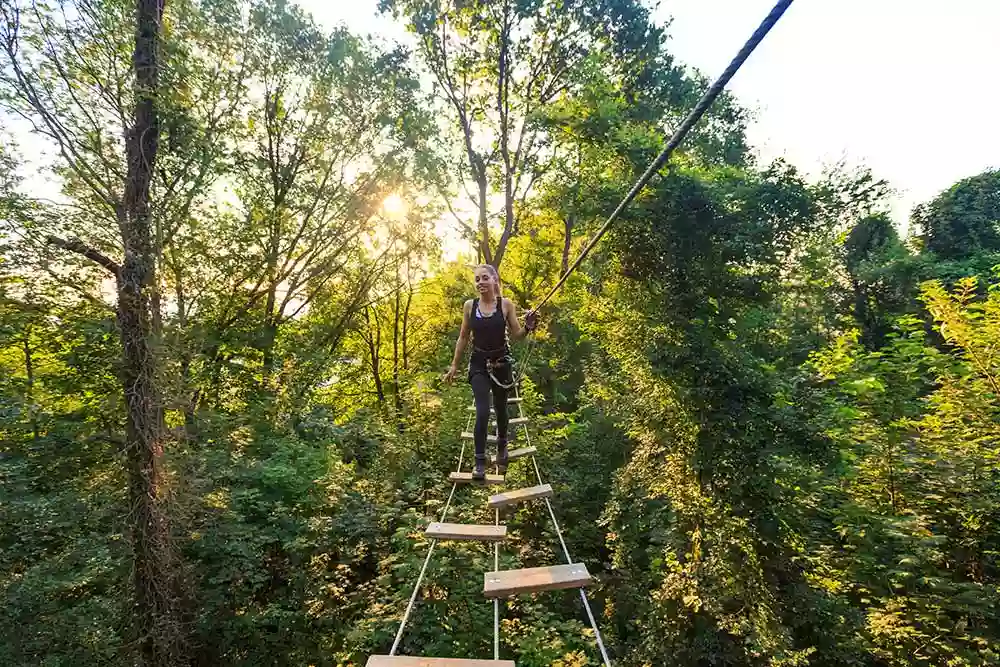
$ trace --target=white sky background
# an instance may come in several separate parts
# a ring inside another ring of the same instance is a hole
[[[960,179],[1000,165],[1000,91],[995,70],[1000,63],[1000,0],[797,0],[732,81],[729,88],[756,116],[748,137],[765,161],[781,155],[808,173],[817,174],[823,165],[845,158],[849,164],[865,164],[899,191],[892,215],[903,230],[912,206],[931,198]],[[662,0],[656,15],[662,22],[673,16],[669,49],[680,61],[715,79],[774,5],[774,0]],[[327,27],[341,21],[354,31],[405,40],[403,28],[376,16],[377,0],[297,0]]]

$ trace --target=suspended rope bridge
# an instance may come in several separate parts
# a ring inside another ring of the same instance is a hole
[[[538,482],[536,486],[508,491],[490,496],[487,504],[494,514],[494,523],[490,525],[447,523],[447,517],[459,486],[473,483],[472,472],[462,472],[466,442],[473,439],[471,414],[461,436],[463,441],[456,470],[449,475],[452,486],[439,520],[428,525],[424,533],[430,540],[427,553],[388,655],[371,655],[366,667],[516,667],[513,660],[500,660],[500,598],[560,589],[577,588],[604,665],[608,667],[612,665],[585,589],[594,582],[585,564],[573,561],[552,505],[553,488],[543,480],[536,457],[537,449],[532,446],[517,381],[516,377],[513,395],[507,402],[518,407],[518,417],[510,420],[510,427],[523,426],[526,447],[508,452],[508,460],[529,459]],[[483,595],[493,600],[494,609],[493,660],[419,657],[397,655],[404,632],[413,611],[433,553],[438,541],[480,541],[493,543],[493,570],[483,574]],[[671,155],[714,102],[731,79],[791,5],[794,0],[780,0],[717,80],[710,86],[658,155],[556,283],[532,310],[538,310],[562,287],[625,209],[667,162]],[[500,509],[539,500],[544,502],[564,555],[565,564],[513,570],[499,570],[499,545],[507,537],[507,526],[500,524]],[[491,474],[480,484],[499,485],[505,483],[505,476]]]

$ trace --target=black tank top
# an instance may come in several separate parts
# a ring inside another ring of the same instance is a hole
[[[494,313],[486,317],[480,317],[479,308],[479,299],[475,298],[473,302],[470,318],[470,326],[473,336],[473,356],[483,358],[497,358],[509,352],[506,330],[506,324],[501,303],[498,299]]]

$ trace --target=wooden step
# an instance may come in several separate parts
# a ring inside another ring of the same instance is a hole
[[[449,476],[449,481],[457,483],[462,483],[491,484],[495,485],[504,483],[504,476],[502,475],[486,474],[485,480],[472,480],[472,472],[452,472]]]
[[[467,431],[462,432],[461,437],[465,439],[474,440],[474,433]],[[497,436],[487,434],[487,442],[492,443],[497,443]]]
[[[369,657],[366,667],[515,667],[515,662],[510,660],[486,660],[420,657],[412,656],[396,656],[374,655]]]
[[[537,448],[532,446],[508,451],[508,461],[537,453]],[[495,455],[490,457],[490,462],[495,465],[498,459]]]
[[[514,404],[521,403],[523,399],[520,397],[510,397],[506,400],[508,404]],[[477,410],[474,404],[469,406],[469,411],[474,412]],[[491,411],[493,411],[493,407],[491,405]]]
[[[521,403],[524,399],[521,397],[508,397],[507,402],[509,404],[514,404]],[[469,407],[470,411],[475,411],[475,406],[474,404]],[[491,408],[492,410],[492,405]]]
[[[519,425],[523,425],[529,423],[529,417],[525,416],[520,417],[513,417],[509,418],[508,424],[512,426]],[[474,413],[475,407],[469,409]],[[491,409],[491,415],[493,412],[491,407]]]
[[[504,597],[541,591],[583,587],[591,584],[591,578],[584,563],[571,564],[484,573],[484,596],[491,598]]]
[[[489,498],[489,507],[494,508],[501,508],[521,502],[542,498],[551,497],[553,494],[553,487],[549,484],[544,484],[539,486],[525,488],[494,495]]]
[[[442,540],[480,541],[501,541],[506,538],[507,526],[466,524],[431,522],[425,530],[426,537]]]

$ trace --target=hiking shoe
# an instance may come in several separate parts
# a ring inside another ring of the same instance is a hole
[[[507,441],[498,441],[496,462],[497,464],[498,474],[505,475],[508,464],[508,445]]]

